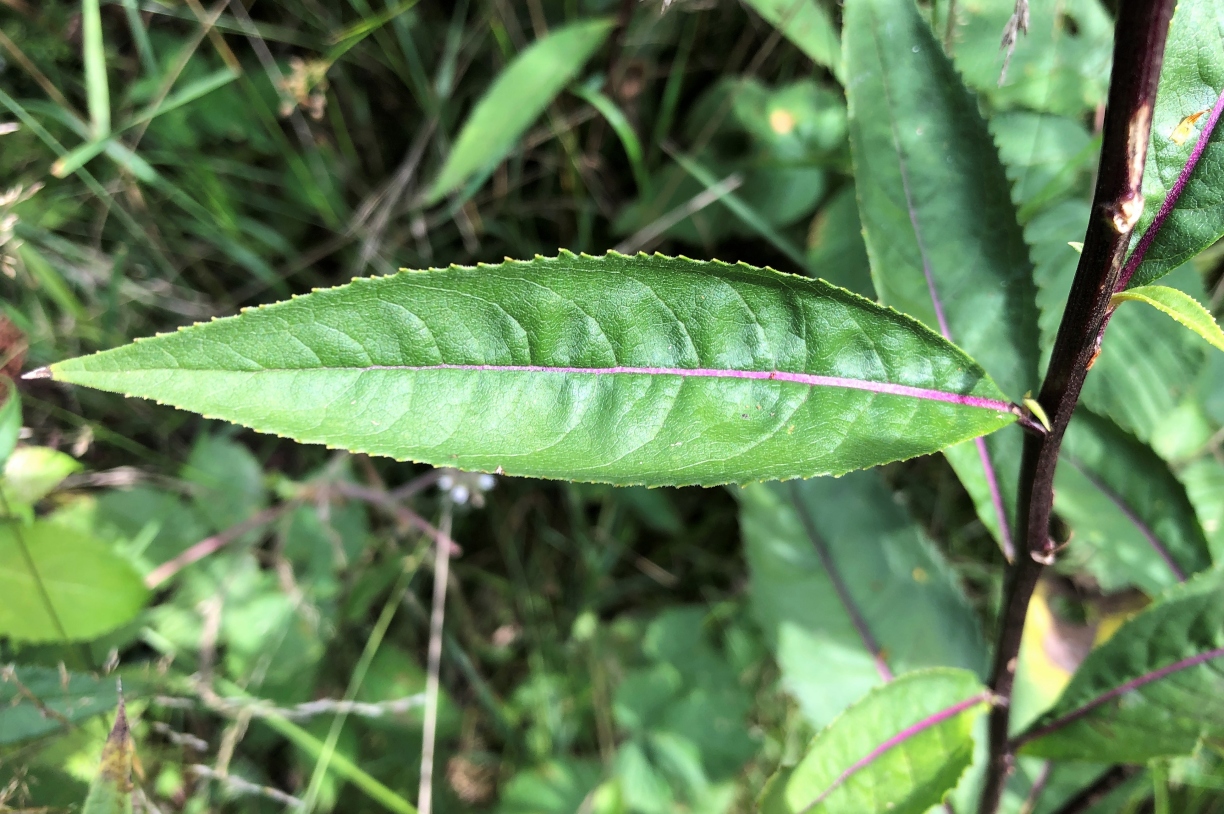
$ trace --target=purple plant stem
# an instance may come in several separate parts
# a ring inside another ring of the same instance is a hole
[[[1112,502],[1119,511],[1147,540],[1151,546],[1164,562],[1180,583],[1186,581],[1186,575],[1173,558],[1167,548],[1151,528],[1140,518],[1135,513],[1119,495],[1087,469],[1081,462],[1066,454],[1062,459],[1079,472],[1108,499]]]
[[[976,705],[989,702],[990,693],[981,693],[931,715],[906,728],[896,735],[882,743],[842,772],[805,810],[809,811],[820,805],[828,796],[857,772],[871,764],[883,754],[928,729]]]
[[[942,402],[1015,414],[1014,405],[1004,401],[885,382],[878,382],[840,377],[782,371],[761,371],[726,369],[612,366],[603,368],[526,365],[437,364],[417,366],[373,365],[355,368],[361,370],[394,370],[416,372],[435,370],[456,370],[460,371],[550,373],[581,375],[608,375],[612,374],[657,376],[670,375],[695,378],[725,378],[759,380],[774,380],[813,386],[835,387]]]
[[[1110,701],[1147,684],[1157,681],[1175,673],[1224,656],[1224,648],[1217,648],[1182,660],[1134,678],[1098,696],[1069,713],[1025,734],[1013,742],[1015,748],[1063,728],[1085,717],[1096,708]]]
[[[873,658],[877,671],[884,682],[890,682],[894,676],[883,654],[883,649],[872,633],[842,577],[826,541],[819,532],[801,496],[797,482],[790,480],[789,485],[793,505],[842,606],[856,631],[865,649]]]
[[[1124,290],[1143,260],[1160,229],[1176,205],[1206,148],[1224,108],[1224,91],[1218,98],[1201,130],[1199,137],[1185,165],[1177,177],[1173,186],[1164,200],[1157,214],[1143,235],[1124,267],[1115,290],[1119,292]]]
[[[1089,370],[1099,351],[1099,342],[1139,210],[1151,122],[1167,36],[1175,0],[1139,0],[1119,4],[1115,23],[1114,54],[1093,206],[1079,262],[1038,399],[1051,421],[1047,435],[1026,435],[1017,502],[1017,558],[1006,576],[990,682],[995,699],[989,718],[989,751],[978,814],[996,814],[1016,759],[1010,743],[1010,706],[1028,605],[1053,548],[1050,539],[1054,478],[1063,436],[1073,414]]]

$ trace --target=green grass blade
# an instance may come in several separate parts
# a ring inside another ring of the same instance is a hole
[[[100,0],[82,0],[82,15],[81,20],[84,70],[89,113],[94,137],[100,138],[109,134],[111,126],[111,115],[105,53],[100,14]]]
[[[644,195],[649,191],[650,179],[644,163],[644,154],[641,142],[628,119],[612,99],[597,89],[593,89],[582,85],[572,85],[570,91],[594,107],[605,119],[617,135],[629,161],[639,194]]]
[[[82,814],[132,814],[132,772],[134,756],[134,747],[129,728],[123,700],[120,696],[115,721],[103,749],[99,769],[92,782],[82,809]]]
[[[427,206],[435,203],[481,169],[500,162],[532,123],[540,116],[555,97],[572,80],[603,43],[613,27],[612,20],[596,19],[569,24],[540,39],[516,57],[494,81],[472,111],[462,128],[444,165],[426,197]]]

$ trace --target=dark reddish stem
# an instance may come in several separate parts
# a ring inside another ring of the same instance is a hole
[[[1140,768],[1136,766],[1126,766],[1120,765],[1112,767],[1056,810],[1053,814],[1082,814],[1093,808],[1107,796],[1139,772]]]
[[[1117,16],[1113,66],[1093,208],[1079,263],[1038,400],[1051,420],[1051,430],[1044,436],[1026,435],[1018,498],[1017,558],[1007,574],[990,685],[996,699],[989,721],[989,752],[979,814],[996,814],[1015,759],[1009,740],[1010,702],[1028,605],[1045,564],[1052,559],[1054,547],[1048,533],[1053,504],[1053,481],[1061,444],[1089,370],[1095,358],[1132,230],[1142,211],[1142,181],[1157,87],[1169,22],[1176,0],[1121,0]]]

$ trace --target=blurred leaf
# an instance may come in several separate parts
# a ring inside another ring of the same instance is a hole
[[[9,457],[13,452],[18,441],[22,424],[22,416],[20,396],[16,386],[12,380],[6,377],[0,376],[0,385],[4,390],[4,401],[0,403],[0,470],[4,467]]]
[[[1210,312],[1194,298],[1182,291],[1164,286],[1143,286],[1129,289],[1114,295],[1111,302],[1135,301],[1149,304],[1173,318],[1177,322],[1189,329],[1220,350],[1224,350],[1224,333]]]
[[[183,480],[196,486],[192,496],[197,511],[210,522],[214,531],[222,531],[245,521],[266,505],[266,493],[263,483],[263,472],[259,463],[244,445],[220,436],[202,434],[198,438],[182,471]]]
[[[106,56],[103,38],[99,0],[81,0],[81,34],[86,92],[92,128],[94,137],[103,137],[110,132],[111,115],[106,64]]]
[[[132,773],[134,749],[122,696],[118,703],[115,721],[102,751],[101,762],[97,773],[92,782],[81,814],[132,814]]]
[[[516,774],[503,789],[498,810],[500,814],[569,814],[581,810],[584,802],[601,778],[602,770],[595,761],[572,758],[562,758],[533,769]]]
[[[844,32],[851,141],[859,203],[873,279],[881,301],[918,318],[971,353],[1009,393],[1022,393],[1036,388],[1039,334],[1032,269],[1000,161],[977,106],[911,0],[848,0]],[[946,450],[948,459],[973,498],[980,519],[1008,551],[1023,437],[1015,430],[976,444],[965,444]]]
[[[99,529],[111,529],[121,537],[134,542],[140,547],[134,551],[150,568],[168,561],[209,535],[210,527],[195,509],[176,494],[146,486],[137,486],[130,489],[104,491],[97,499],[97,520]]]
[[[962,670],[934,669],[909,674],[870,692],[817,735],[798,764],[775,775],[766,787],[759,805],[762,814],[835,814],[922,814],[954,788],[973,757],[973,720],[989,706],[989,695],[975,674]]]
[[[827,68],[840,80],[843,73],[839,38],[828,11],[815,0],[746,0],[747,4],[756,11],[805,54],[817,64]]]
[[[613,26],[611,20],[598,19],[577,22],[558,28],[534,43],[514,59],[491,84],[469,115],[426,199],[431,205],[462,184],[480,169],[500,163],[527,129],[544,111],[548,105],[578,73],[607,37]]]
[[[956,30],[954,53],[957,67],[967,83],[998,107],[1005,109],[1021,107],[1075,117],[1104,103],[1112,60],[1112,19],[1098,0],[1029,0],[1029,25],[1027,34],[1019,38],[1007,72],[1006,81],[999,83],[1003,60],[998,39],[1013,10],[1012,4],[990,0],[970,0],[957,6],[958,16],[966,22]]]
[[[1066,562],[1090,571],[1106,592],[1115,592],[1133,585],[1153,595],[1212,564],[1208,545],[1185,489],[1166,463],[1152,449],[1110,421],[1082,409],[1077,412],[1066,433],[1055,480],[1055,507],[1075,531]]]
[[[1224,464],[1212,458],[1206,458],[1191,463],[1179,472],[1182,482],[1186,485],[1187,493],[1196,510],[1212,551],[1213,561],[1224,562]]]
[[[132,619],[145,603],[147,592],[140,578],[130,564],[94,538],[47,520],[39,520],[27,526],[16,523],[0,525],[0,595],[5,599],[0,605],[0,633],[17,641],[53,641],[90,639],[110,631]]]
[[[752,608],[776,652],[786,688],[796,696],[808,720],[821,727],[870,688],[882,683],[881,662],[897,673],[923,666],[948,665],[983,672],[986,665],[986,652],[976,617],[947,565],[874,473],[858,473],[840,478],[745,487],[737,493],[741,503],[741,525],[751,577]]]
[[[1124,624],[1116,634],[1089,654],[1056,704],[1019,737],[1024,753],[1047,758],[1142,764],[1150,759],[1191,753],[1202,736],[1217,738],[1224,734],[1224,673],[1220,670],[1224,652],[1224,591],[1221,587],[1222,572],[1215,570],[1169,592],[1166,597]]]
[[[642,255],[595,258],[564,253],[558,258],[367,279],[53,366],[55,378],[155,399],[306,441],[478,470],[633,484],[706,484],[840,472],[928,452],[1013,422],[1010,405],[986,375],[956,348],[910,319],[820,282],[760,269]],[[232,490],[242,483],[240,472],[216,470]],[[200,510],[217,512],[228,501],[218,500],[201,499]],[[250,511],[249,485],[233,498]]]
[[[1143,182],[1144,214],[1133,234],[1144,237],[1185,167],[1199,139],[1224,101],[1224,19],[1220,14],[1217,0],[1179,0],[1169,31],[1152,122],[1150,144]],[[1128,286],[1132,288],[1148,285],[1173,270],[1224,236],[1224,195],[1221,191],[1221,168],[1224,164],[1224,128],[1216,126],[1174,207],[1155,234]]]
[[[101,714],[116,707],[118,700],[115,678],[62,671],[51,668],[28,666],[14,666],[10,668],[0,668],[0,745],[22,742],[51,733]],[[140,685],[128,679],[126,684],[129,695]]]
[[[3,488],[6,495],[17,502],[32,504],[40,500],[51,492],[66,478],[82,469],[82,465],[69,455],[47,447],[25,446],[14,450],[3,469]]]
[[[875,289],[871,277],[869,260],[863,238],[855,190],[852,185],[847,185],[836,193],[822,206],[813,220],[809,231],[806,254],[808,267],[813,275],[872,300],[876,299]]]

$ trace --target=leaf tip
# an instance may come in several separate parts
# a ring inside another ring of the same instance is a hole
[[[22,375],[22,380],[38,380],[53,379],[53,373],[51,367],[43,366]]]

